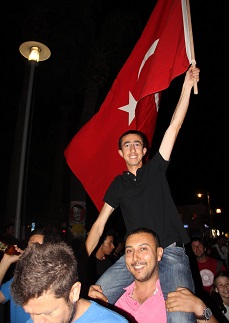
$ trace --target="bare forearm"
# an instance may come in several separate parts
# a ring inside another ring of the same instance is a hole
[[[191,91],[195,80],[197,83],[199,79],[199,68],[193,68],[195,69],[190,68],[186,74],[184,83],[183,84],[181,94],[178,102],[172,117],[170,124],[165,133],[160,146],[159,151],[162,156],[165,160],[169,160],[176,140],[178,134],[187,113],[190,99]]]
[[[195,304],[193,304],[193,308],[192,310],[195,315],[200,316],[203,314],[203,309],[205,309],[207,307],[205,303],[200,299],[196,297],[195,302]],[[208,322],[213,323],[218,323],[218,321],[213,315],[208,321]],[[204,319],[197,319],[197,322],[206,322],[206,320]]]
[[[169,292],[168,297],[165,302],[167,311],[172,312],[188,312],[193,313],[197,316],[202,316],[205,308],[207,307],[205,303],[199,298],[192,293],[191,291],[186,288],[176,288],[178,289],[174,292]],[[213,323],[218,323],[218,321],[213,315],[208,321],[208,322]],[[206,320],[204,319],[197,319],[197,322],[203,322]]]
[[[171,122],[165,133],[159,149],[159,151],[162,156],[165,160],[169,160],[172,151],[178,134],[183,122],[188,109],[189,101],[189,97],[188,93],[189,91],[185,89],[183,89],[182,94],[180,98],[180,102],[179,102],[171,120]]]
[[[5,275],[10,266],[12,262],[10,260],[10,256],[8,256],[4,255],[0,263],[0,285],[1,285]]]
[[[86,247],[86,250],[89,256],[90,256],[93,251],[97,245],[99,241],[101,234],[99,233],[99,229],[97,223],[94,223],[88,235],[85,243]]]
[[[89,297],[94,299],[98,299],[105,302],[109,302],[108,301],[107,297],[103,294],[103,290],[102,290],[101,286],[97,285],[91,285],[89,289],[88,294]]]
[[[170,125],[172,124],[178,129],[180,129],[187,113],[188,108],[189,106],[191,91],[192,87],[184,83],[178,103],[171,119]]]
[[[104,206],[103,206],[99,215],[97,219],[91,228],[85,243],[87,252],[89,256],[93,251],[97,245],[102,234],[106,223],[108,219],[112,212],[113,212],[114,208],[109,205],[110,204],[104,203]]]
[[[0,287],[2,284],[2,282],[5,276],[5,275],[11,264],[16,262],[19,258],[19,256],[17,255],[10,255],[4,254],[4,255],[0,263]],[[1,304],[6,301],[5,297],[1,291],[0,293],[0,304]]]
[[[182,88],[181,94],[173,115],[171,120],[171,124],[174,124],[176,128],[180,128],[182,124],[187,113],[188,108],[190,99],[191,91],[195,83],[199,82],[199,69],[195,67],[190,67],[188,71],[186,73],[184,82]]]

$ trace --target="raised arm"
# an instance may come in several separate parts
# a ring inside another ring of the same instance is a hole
[[[162,156],[165,160],[169,160],[178,134],[183,122],[187,112],[189,104],[191,92],[194,82],[199,82],[199,69],[191,66],[186,73],[180,97],[177,105],[172,117],[170,124],[165,133],[160,146],[159,151]]]
[[[105,225],[109,217],[112,213],[114,209],[113,207],[106,203],[104,203],[104,204],[97,219],[92,226],[88,235],[85,243],[87,252],[89,256],[93,251],[97,245],[102,234],[104,230]]]
[[[19,259],[20,255],[12,255],[4,254],[2,259],[0,263],[0,284],[1,286],[4,277],[11,264],[15,263],[18,259]],[[17,248],[20,250],[22,249]]]

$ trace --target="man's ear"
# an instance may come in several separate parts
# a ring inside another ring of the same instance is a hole
[[[119,155],[123,158],[123,153],[121,149],[118,150]]]
[[[163,248],[162,247],[158,247],[157,250],[157,256],[159,262],[162,258],[163,252]]]
[[[72,287],[71,289],[69,298],[72,303],[74,303],[79,300],[79,297],[81,288],[81,284],[80,282],[76,282]]]
[[[147,148],[143,148],[143,155],[145,155],[147,151]]]

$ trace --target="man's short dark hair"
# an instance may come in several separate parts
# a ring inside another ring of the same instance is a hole
[[[192,237],[190,243],[192,247],[192,243],[197,241],[204,246],[205,249],[207,247],[207,243],[203,238],[199,237]]]
[[[125,240],[127,240],[128,237],[135,234],[144,233],[148,233],[152,235],[156,243],[156,246],[157,248],[161,246],[159,237],[156,232],[153,231],[153,230],[146,228],[143,227],[135,229],[134,230],[128,233]]]
[[[30,238],[35,235],[42,235],[43,237],[43,244],[48,243],[54,243],[59,242],[62,240],[60,235],[58,231],[53,227],[46,226],[42,226],[37,228],[30,233],[29,238]]]
[[[113,236],[111,237],[115,238],[115,231],[112,229],[108,229],[104,231],[99,240],[99,243],[98,244],[100,248],[101,244],[103,244],[105,240],[106,240],[108,236]]]
[[[136,130],[129,130],[127,131],[120,136],[118,143],[118,148],[121,149],[122,149],[122,141],[123,137],[130,134],[134,134],[138,135],[142,139],[143,147],[143,148],[147,148],[148,150],[149,146],[149,143],[147,137],[143,132]]]
[[[67,302],[69,298],[69,294],[74,283],[78,281],[77,262],[72,248],[62,241],[57,243],[38,244],[34,244],[26,248],[25,250],[17,262],[13,281],[11,285],[11,293],[14,300],[18,305],[23,306],[31,299],[39,297],[45,292],[49,291],[57,298],[64,298]]]

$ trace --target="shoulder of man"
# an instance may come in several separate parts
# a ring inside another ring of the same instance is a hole
[[[93,312],[94,310],[99,313],[98,314],[97,318],[99,319],[92,322],[98,322],[100,321],[99,316],[103,316],[105,320],[106,318],[110,323],[121,322],[128,322],[128,320],[121,314],[117,312],[112,309],[109,308],[109,306],[107,307],[104,306],[95,302],[95,301],[90,300],[93,306]]]

